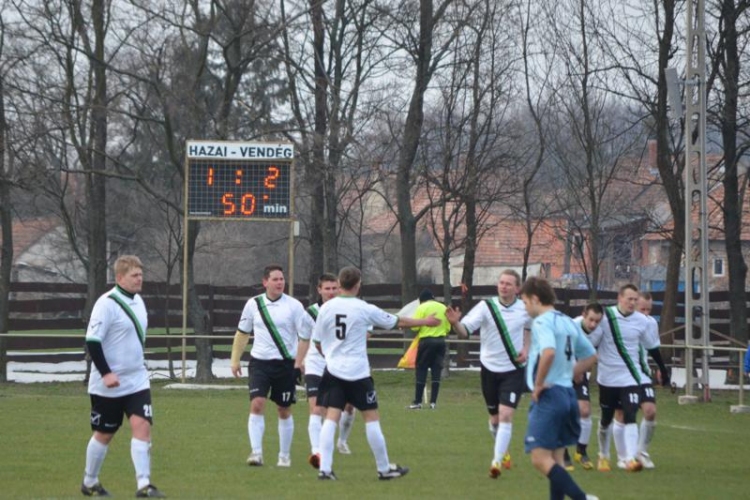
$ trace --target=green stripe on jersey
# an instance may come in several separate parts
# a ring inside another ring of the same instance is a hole
[[[319,307],[317,303],[314,303],[309,306],[308,305],[307,311],[314,321],[316,321],[319,313]]]
[[[139,338],[142,345],[145,346],[146,336],[142,326],[134,312],[124,300],[115,292],[112,292],[108,297],[117,303],[123,310],[132,322],[135,328]]]
[[[293,359],[288,351],[284,342],[266,306],[264,296],[261,295],[255,298],[262,319],[272,337],[274,343],[281,354],[283,359],[289,360]]]
[[[493,318],[508,356],[510,360],[516,368],[522,368],[526,365],[523,363],[518,363],[516,359],[518,355],[513,343],[507,326],[498,307],[492,299],[486,299],[486,302]]]
[[[625,363],[631,375],[634,379],[637,385],[641,385],[640,375],[633,361],[629,355],[625,346],[614,311],[615,306],[605,307],[606,314],[612,333],[614,342],[618,352]]]

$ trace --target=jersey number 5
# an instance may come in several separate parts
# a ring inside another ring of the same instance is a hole
[[[336,338],[340,340],[344,340],[346,336],[346,324],[344,321],[347,315],[343,314],[335,314],[335,334]]]

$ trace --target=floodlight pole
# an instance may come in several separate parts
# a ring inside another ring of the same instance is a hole
[[[692,345],[709,346],[708,252],[707,191],[706,144],[706,59],[705,0],[689,0],[687,8],[687,58],[685,88],[685,295],[686,395],[680,398],[681,403],[695,402],[693,373],[694,365]],[[703,348],[701,356],[701,380],[705,401],[710,401],[708,350]],[[696,326],[700,327],[700,342],[695,342],[693,331]]]

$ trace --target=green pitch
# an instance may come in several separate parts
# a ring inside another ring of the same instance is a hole
[[[378,481],[373,458],[365,439],[362,417],[357,418],[350,442],[352,456],[335,455],[334,466],[339,482],[320,482],[306,461],[309,450],[306,400],[294,406],[295,430],[291,469],[275,468],[278,447],[275,409],[268,407],[264,447],[266,466],[252,469],[244,465],[249,449],[247,433],[247,391],[189,391],[164,389],[162,381],[152,387],[155,416],[152,456],[153,482],[171,498],[378,499],[386,498],[467,499],[490,498],[523,499],[548,499],[548,483],[531,466],[522,448],[529,400],[526,395],[516,415],[511,446],[513,468],[494,481],[487,474],[492,455],[492,441],[479,388],[479,374],[474,372],[453,373],[443,384],[437,410],[406,411],[412,396],[413,372],[374,373],[381,406],[381,421],[391,460],[412,468],[405,478],[387,482]],[[617,470],[607,473],[577,469],[572,475],[586,491],[606,499],[678,499],[740,498],[747,492],[747,435],[750,415],[730,414],[729,405],[738,403],[736,393],[714,394],[714,403],[679,407],[676,395],[660,390],[658,426],[651,450],[657,469],[634,474]],[[88,398],[82,384],[0,384],[0,498],[78,498],[88,436]],[[100,478],[114,497],[125,498],[134,496],[135,482],[129,451],[129,430],[125,427],[112,443]],[[589,449],[593,458],[597,450],[595,429]]]

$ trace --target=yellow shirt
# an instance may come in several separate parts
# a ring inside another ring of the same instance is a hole
[[[412,317],[416,319],[421,319],[433,315],[442,322],[438,326],[434,327],[424,326],[412,329],[418,330],[418,338],[433,337],[444,337],[449,333],[451,326],[446,317],[446,306],[443,304],[434,300],[429,300],[420,304]]]

